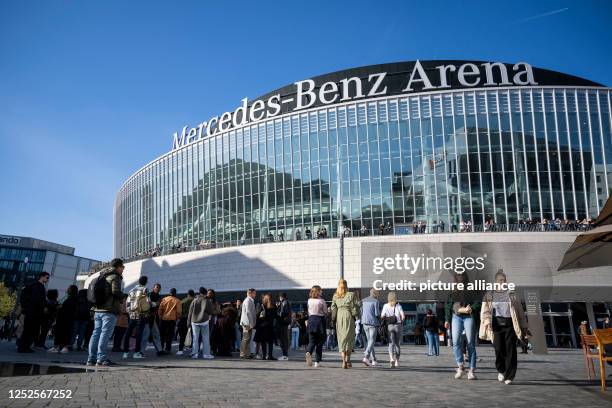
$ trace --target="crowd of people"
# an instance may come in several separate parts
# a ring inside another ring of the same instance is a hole
[[[267,292],[258,299],[256,289],[249,289],[244,299],[222,303],[218,301],[214,290],[200,287],[197,293],[190,289],[186,297],[179,300],[176,289],[171,288],[166,296],[162,296],[162,286],[156,282],[149,291],[147,276],[141,276],[137,285],[127,293],[123,292],[122,274],[124,269],[123,261],[115,258],[87,288],[79,291],[73,284],[59,301],[58,290],[44,290],[50,275],[44,272],[39,275],[38,280],[23,290],[21,300],[22,327],[17,344],[17,352],[28,353],[45,349],[50,353],[68,353],[81,350],[88,350],[87,365],[108,366],[116,364],[109,359],[109,343],[112,339],[112,352],[120,353],[122,359],[141,359],[149,357],[147,350],[150,344],[157,355],[175,355],[208,360],[237,353],[241,359],[289,360],[289,350],[304,350],[305,365],[317,368],[323,365],[323,348],[340,352],[341,368],[351,369],[356,348],[363,348],[362,364],[369,367],[381,365],[374,346],[382,342],[388,346],[388,367],[400,367],[403,322],[406,316],[395,292],[388,292],[386,303],[382,304],[378,290],[371,289],[368,297],[360,300],[359,291],[350,292],[346,280],[341,280],[329,304],[323,297],[323,290],[317,284],[311,288],[305,312],[294,312],[286,293],[281,293],[275,298]],[[445,304],[444,323],[429,309],[419,327],[423,330],[429,356],[438,356],[440,352],[439,333],[442,328],[452,333],[453,354],[456,362],[455,378],[459,379],[466,373],[469,380],[476,379],[476,336],[491,342],[495,349],[495,366],[498,372],[498,380],[510,384],[517,373],[517,344],[526,342],[529,333],[521,302],[513,292],[491,291],[481,299],[473,299],[467,290],[454,290]],[[467,274],[454,274],[456,282],[467,284]],[[506,282],[506,275],[500,270],[495,277],[497,283]],[[47,348],[48,334],[52,333],[53,345]],[[173,351],[173,343],[178,338],[178,349]],[[275,356],[275,344],[281,351]]]

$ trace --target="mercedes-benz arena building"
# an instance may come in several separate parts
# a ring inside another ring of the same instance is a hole
[[[516,242],[526,247],[538,242],[546,246],[538,266],[556,270],[564,253],[578,233],[572,228],[536,228],[538,232],[525,232],[520,221],[596,219],[612,188],[611,88],[571,75],[533,67],[525,62],[509,63],[469,61],[410,61],[349,69],[296,82],[256,99],[244,98],[236,109],[203,122],[178,128],[171,138],[172,150],[140,169],[126,181],[117,194],[115,206],[115,255],[127,259],[156,251],[164,255],[128,262],[126,277],[129,285],[142,274],[182,292],[201,286],[214,287],[221,295],[234,296],[251,286],[263,290],[289,290],[297,295],[314,284],[334,289],[339,276],[339,239],[313,239],[325,228],[328,238],[336,236],[339,227],[350,229],[344,247],[344,273],[351,287],[362,286],[362,245],[385,242],[413,243],[422,242]],[[513,255],[501,256],[491,268],[503,268],[525,284],[531,284],[530,277],[538,273],[530,260],[520,256],[521,248]],[[589,286],[609,285],[609,270],[598,268],[588,273]],[[584,275],[578,272],[564,274],[565,284],[584,283]],[[412,223],[420,223],[423,234],[413,234]],[[190,251],[172,254],[179,246]],[[483,227],[492,220],[496,227]]]

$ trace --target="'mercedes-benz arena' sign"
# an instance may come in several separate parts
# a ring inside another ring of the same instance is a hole
[[[418,61],[376,65],[346,70],[299,81],[251,101],[244,97],[239,107],[232,111],[225,112],[193,127],[185,126],[173,135],[173,150],[221,132],[274,117],[281,114],[299,111],[315,107],[377,97],[429,91],[481,87],[498,87],[552,85],[602,86],[577,77],[543,69],[534,68],[526,62],[511,64],[496,62],[464,61]]]

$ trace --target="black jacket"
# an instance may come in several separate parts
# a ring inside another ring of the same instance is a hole
[[[279,325],[288,326],[291,322],[291,308],[290,304],[288,300],[283,300],[279,306],[280,306],[278,310],[278,321]]]
[[[22,314],[30,316],[40,317],[44,314],[44,310],[47,305],[46,296],[46,290],[44,285],[38,281],[36,281],[23,289],[21,300]]]
[[[439,328],[439,321],[437,317],[433,315],[429,316],[430,315],[426,315],[423,321],[423,327],[428,331],[432,331],[437,333],[437,332]]]

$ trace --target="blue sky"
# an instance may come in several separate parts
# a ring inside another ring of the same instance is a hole
[[[135,170],[172,148],[172,133],[188,124],[198,123],[212,116],[237,107],[243,97],[253,98],[292,82],[328,72],[356,66],[415,59],[469,59],[511,62],[526,61],[533,65],[577,75],[610,86],[612,82],[612,1],[426,2],[402,1],[262,1],[258,2],[150,1],[4,1],[0,5],[0,234],[31,236],[73,246],[78,255],[107,260],[113,255],[113,207],[116,191]]]

